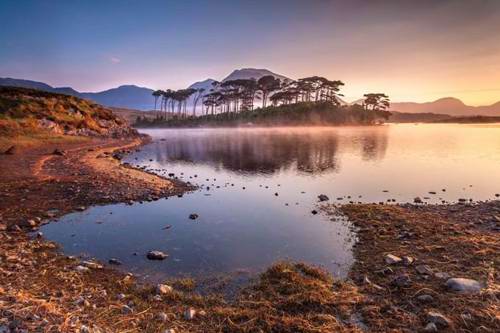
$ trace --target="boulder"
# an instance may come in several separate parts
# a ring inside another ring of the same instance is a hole
[[[462,278],[451,278],[447,280],[445,284],[447,288],[451,291],[459,293],[476,294],[481,292],[482,286],[478,281],[472,279]]]

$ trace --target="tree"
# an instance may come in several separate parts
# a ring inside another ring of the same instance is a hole
[[[262,107],[265,108],[267,103],[268,98],[271,93],[280,89],[281,85],[281,81],[277,78],[271,75],[267,75],[262,77],[257,81],[258,87],[262,94]]]
[[[363,106],[365,110],[372,110],[376,111],[385,110],[389,108],[390,104],[390,100],[388,96],[382,93],[369,93],[364,95],[365,98],[363,102]]]
[[[152,96],[154,96],[154,102],[155,104],[154,109],[156,112],[158,98],[163,95],[161,90],[157,90],[152,93]]]
[[[197,88],[195,92],[196,94],[194,98],[193,105],[193,112],[192,116],[195,117],[196,115],[196,107],[200,98],[202,98],[205,91],[205,89],[203,88],[199,88],[198,90]]]

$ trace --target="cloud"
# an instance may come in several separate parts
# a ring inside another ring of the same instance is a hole
[[[121,62],[121,59],[117,57],[112,56],[112,57],[109,58],[110,62],[114,64],[117,64]]]

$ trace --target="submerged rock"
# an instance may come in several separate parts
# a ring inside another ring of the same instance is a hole
[[[451,278],[447,280],[445,284],[447,288],[451,291],[460,293],[464,293],[475,294],[480,293],[482,286],[478,281],[472,279],[462,278]]]
[[[121,261],[115,258],[112,258],[108,260],[109,264],[116,265],[121,265],[122,263]]]
[[[196,220],[199,216],[198,214],[194,213],[193,213],[189,215],[189,219],[194,220]]]
[[[320,194],[318,197],[318,198],[320,202],[327,201],[329,200],[329,197],[324,194]]]
[[[163,260],[167,258],[168,256],[168,255],[160,251],[155,250],[153,251],[149,251],[147,254],[147,258],[150,260]]]

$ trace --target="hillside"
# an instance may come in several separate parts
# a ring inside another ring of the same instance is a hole
[[[31,89],[15,87],[0,87],[0,136],[28,135],[42,133],[60,135],[94,136],[105,137],[121,137],[137,135],[136,131],[128,126],[123,118],[117,116],[109,109],[87,100],[72,96]]]
[[[235,70],[221,81],[223,82],[231,80],[244,79],[249,79],[253,78],[257,80],[264,76],[270,75],[283,81],[290,81],[291,79],[282,75],[274,73],[266,69],[244,68]]]

